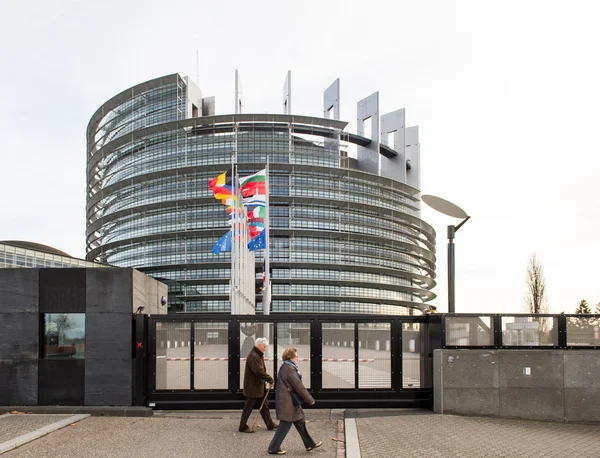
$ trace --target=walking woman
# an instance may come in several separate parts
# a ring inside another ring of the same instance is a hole
[[[268,453],[275,455],[283,455],[287,452],[281,449],[281,445],[293,423],[299,434],[308,452],[322,445],[321,441],[316,443],[310,436],[306,427],[306,423],[303,410],[301,405],[295,405],[293,398],[293,393],[304,403],[311,405],[315,404],[315,402],[302,383],[302,376],[298,370],[297,361],[298,363],[297,349],[292,347],[285,350],[282,357],[283,363],[278,373],[276,395],[276,412],[277,416],[280,421],[279,426],[268,448]]]

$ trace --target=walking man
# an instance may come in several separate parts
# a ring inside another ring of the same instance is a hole
[[[265,383],[269,383],[271,389],[274,389],[274,379],[267,373],[264,361],[264,354],[268,344],[267,338],[259,338],[255,340],[255,345],[247,356],[245,367],[243,389],[243,393],[246,398],[240,422],[239,429],[240,432],[251,433],[255,432],[248,427],[247,422],[254,408],[260,408],[263,399],[265,395]],[[276,429],[279,426],[272,420],[267,400],[260,411],[262,417],[268,430]]]

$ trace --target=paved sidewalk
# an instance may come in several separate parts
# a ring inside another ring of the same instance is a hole
[[[155,458],[176,457],[247,458],[269,456],[266,451],[274,432],[267,431],[261,418],[256,434],[239,433],[238,428],[241,411],[172,411],[166,412],[156,412],[156,416],[149,418],[96,417],[89,417],[70,428],[63,429],[7,453],[2,458],[28,457],[43,458],[87,458],[134,457]],[[314,439],[323,441],[323,446],[308,454],[293,427],[282,445],[288,456],[297,456],[317,458],[337,458],[337,442],[330,439],[337,436],[338,421],[342,421],[341,412],[322,410],[306,410],[309,432]],[[255,410],[251,418],[258,414]]]
[[[352,424],[355,441],[347,436],[347,457],[375,458],[420,457],[583,457],[587,458],[600,457],[600,424],[571,424],[432,414],[428,411],[410,410],[347,410],[347,422]],[[256,434],[242,434],[237,431],[241,411],[157,411],[152,418],[90,417],[7,452],[1,457],[70,458],[87,457],[92,458],[140,456],[146,458],[182,457],[239,458],[267,457],[266,449],[274,433],[265,429],[261,418]],[[343,458],[343,444],[331,438],[343,439],[337,428],[343,424],[341,410],[306,410],[309,421],[308,430],[315,440],[323,440],[323,446],[307,454],[295,429],[291,430],[283,445],[288,457],[299,456],[310,458]],[[53,423],[60,418],[64,422],[73,417],[66,415],[13,415],[14,419],[9,420],[0,416],[0,440]],[[9,432],[8,421],[14,421]]]
[[[76,423],[89,415],[47,415],[15,413],[8,414],[0,415],[0,454],[4,453],[59,429]]]
[[[361,418],[356,419],[361,458],[440,457],[448,458],[453,457],[583,457],[587,458],[600,457],[600,425],[590,424],[572,424],[447,415],[431,414],[427,415],[401,415],[393,417]]]

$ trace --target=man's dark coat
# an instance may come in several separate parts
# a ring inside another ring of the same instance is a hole
[[[272,384],[274,383],[274,379],[267,373],[264,361],[264,354],[258,348],[253,347],[252,351],[248,354],[245,366],[243,389],[244,396],[254,398],[260,398],[264,396],[265,392],[265,382]]]

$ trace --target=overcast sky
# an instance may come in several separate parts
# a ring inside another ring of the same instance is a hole
[[[0,155],[0,240],[23,239],[48,244],[80,258],[85,256],[85,130],[90,117],[101,104],[124,89],[156,77],[177,72],[196,79],[196,52],[199,48],[199,84],[205,96],[215,95],[218,115],[234,111],[234,70],[239,69],[244,84],[245,112],[281,112],[282,86],[287,70],[292,70],[292,112],[321,117],[323,92],[335,78],[341,78],[341,117],[355,130],[357,101],[379,90],[381,114],[406,107],[407,125],[419,125],[421,149],[422,192],[451,200],[473,217],[456,233],[456,311],[510,313],[523,312],[526,265],[535,250],[545,273],[550,310],[572,312],[583,297],[593,304],[600,302],[600,208],[597,201],[600,172],[600,141],[598,135],[600,88],[600,3],[593,1],[362,1],[247,2],[157,1],[104,0],[100,2],[35,0],[27,2],[0,2]],[[438,280],[436,306],[447,310],[446,225],[461,222],[424,208],[421,216],[437,230]]]

